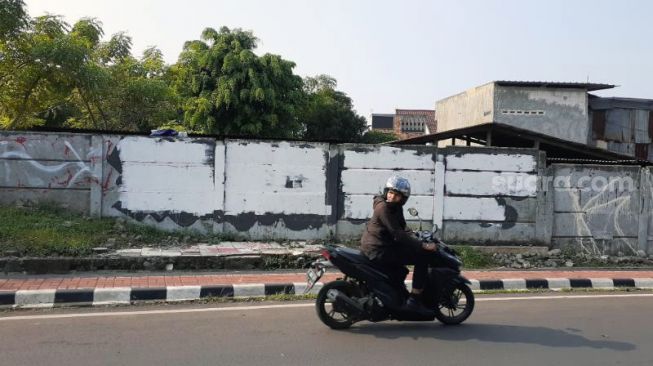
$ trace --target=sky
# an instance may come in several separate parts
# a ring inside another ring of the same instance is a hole
[[[522,80],[615,83],[619,88],[595,93],[602,96],[653,98],[653,74],[651,70],[653,30],[650,23],[653,6],[652,1],[552,0],[543,1],[481,0],[436,1],[300,0],[189,0],[179,1],[157,0],[25,0],[30,16],[38,16],[47,13],[61,15],[71,24],[83,17],[95,17],[102,22],[106,38],[119,31],[126,31],[133,39],[133,53],[139,56],[146,47],[154,45],[161,49],[167,62],[174,63],[185,41],[199,38],[202,30],[207,27],[218,29],[222,26],[251,30],[259,40],[257,54],[274,53],[296,63],[295,73],[301,76],[330,75],[338,79],[338,88],[350,96],[358,113],[370,119],[371,113],[393,113],[395,109],[433,109],[437,100],[494,80]]]

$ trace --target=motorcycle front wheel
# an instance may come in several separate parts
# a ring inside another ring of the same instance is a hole
[[[333,329],[347,329],[355,322],[345,309],[341,309],[329,299],[328,294],[330,290],[337,290],[351,297],[355,292],[352,285],[346,281],[338,280],[326,284],[322,287],[317,296],[316,305],[316,311],[319,318],[323,323]]]
[[[438,320],[444,324],[449,325],[456,325],[461,323],[467,319],[471,314],[474,308],[475,301],[473,292],[466,284],[461,283],[446,291],[438,302],[435,315]]]

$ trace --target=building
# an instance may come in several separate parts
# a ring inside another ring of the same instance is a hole
[[[431,134],[437,132],[437,126],[435,116],[435,110],[422,110],[400,109],[396,109],[394,117],[394,134],[403,139],[408,138]]]
[[[372,123],[371,128],[373,131],[377,131],[387,133],[394,133],[394,124],[393,122],[394,118],[394,114],[372,114]]]
[[[396,109],[394,114],[372,114],[372,130],[382,132],[393,133],[401,139],[409,138],[431,134],[436,132],[437,128],[435,117],[435,110]]]
[[[437,141],[440,146],[454,144],[459,140],[464,140],[467,145],[481,145],[526,147],[530,144],[537,145],[544,139],[561,147],[567,142],[575,147],[584,146],[613,153],[619,156],[653,161],[653,112],[653,100],[626,98],[602,98],[589,93],[594,91],[615,88],[613,84],[525,81],[493,81],[436,102]]]
[[[651,145],[653,141],[653,100],[629,98],[603,98],[590,95],[589,100],[589,110],[592,134],[590,143],[594,146],[605,149],[636,157],[637,159],[653,161],[653,149]]]

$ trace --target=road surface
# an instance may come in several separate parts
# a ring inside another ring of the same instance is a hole
[[[597,294],[565,293],[518,295],[487,295],[478,297],[475,312],[464,325],[449,327],[434,323],[360,323],[346,331],[332,331],[317,320],[311,302],[266,302],[248,303],[153,305],[115,308],[60,309],[0,312],[0,365],[341,365],[647,365],[653,365],[653,294],[638,292],[632,294],[617,292]]]

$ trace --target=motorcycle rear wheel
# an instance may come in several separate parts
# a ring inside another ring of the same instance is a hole
[[[438,303],[435,315],[439,321],[446,325],[456,325],[461,323],[469,317],[473,311],[475,303],[474,295],[471,289],[464,283],[460,283],[445,293]]]
[[[329,291],[334,289],[342,292],[346,295],[350,297],[355,294],[355,290],[351,284],[345,281],[338,280],[326,284],[322,287],[318,294],[316,302],[316,310],[318,317],[324,324],[333,329],[340,330],[350,328],[355,321],[344,309],[338,309],[336,305],[329,299],[327,295]]]

